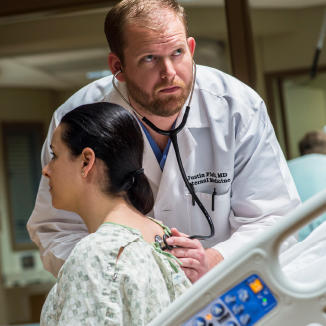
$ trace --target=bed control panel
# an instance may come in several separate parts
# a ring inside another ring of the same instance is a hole
[[[182,325],[187,326],[214,326],[218,325],[227,326],[252,326],[261,319],[277,305],[277,302],[274,296],[264,282],[257,274],[253,274],[214,300],[185,323]]]

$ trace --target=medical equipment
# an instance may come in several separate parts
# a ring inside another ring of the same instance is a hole
[[[184,127],[186,124],[189,113],[192,98],[195,84],[196,76],[196,65],[193,61],[193,80],[190,94],[183,118],[179,126],[173,129],[169,130],[164,130],[160,129],[151,122],[145,117],[139,114],[132,106],[129,100],[123,95],[115,84],[115,80],[117,75],[123,71],[120,70],[114,74],[112,81],[113,86],[118,93],[125,102],[132,108],[134,113],[153,130],[158,133],[162,135],[168,136],[171,140],[172,144],[174,148],[177,160],[178,166],[184,182],[188,190],[192,197],[193,201],[197,204],[207,220],[210,228],[210,235],[193,235],[188,238],[193,239],[208,239],[214,236],[215,232],[215,228],[211,218],[207,211],[198,197],[195,192],[192,184],[190,184],[186,175],[181,158],[178,144],[177,135]]]
[[[190,326],[213,326],[217,325],[232,326],[250,326],[254,325],[275,326],[285,325],[290,326],[317,326],[326,325],[326,280],[312,280],[311,282],[302,284],[287,278],[281,270],[278,260],[279,249],[281,242],[298,229],[326,210],[326,189],[305,202],[299,207],[237,253],[218,265],[199,280],[188,290],[150,323],[150,326],[175,326],[179,325]]]

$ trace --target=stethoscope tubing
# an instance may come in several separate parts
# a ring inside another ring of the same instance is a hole
[[[210,235],[192,235],[188,237],[191,239],[197,239],[202,240],[210,238],[215,235],[215,228],[211,218],[209,214],[196,194],[193,187],[189,182],[184,169],[180,153],[178,144],[177,135],[183,128],[186,124],[190,109],[189,104],[186,108],[182,121],[178,127],[174,129],[168,131],[160,129],[147,119],[148,118],[143,117],[142,121],[144,122],[151,128],[158,133],[164,135],[169,136],[170,139],[174,148],[178,165],[181,174],[184,182],[188,190],[196,204],[197,204],[207,220],[210,228]]]
[[[162,135],[168,136],[171,140],[172,144],[174,148],[178,165],[183,180],[188,190],[192,197],[192,200],[197,204],[201,211],[204,215],[209,225],[210,229],[210,235],[193,235],[189,236],[190,239],[194,239],[203,240],[211,238],[215,235],[215,228],[211,218],[209,214],[204,206],[198,197],[195,192],[192,184],[190,184],[186,175],[182,161],[179,149],[177,135],[185,126],[189,115],[190,107],[194,90],[194,87],[196,79],[196,66],[193,62],[194,71],[193,76],[193,81],[190,95],[188,103],[186,107],[184,115],[182,120],[179,126],[173,129],[169,130],[163,130],[159,128],[146,118],[141,115],[132,107],[130,102],[124,97],[115,84],[115,78],[122,71],[119,71],[115,74],[114,74],[112,82],[115,89],[120,95],[125,102],[130,106],[135,114],[152,129],[156,132]]]

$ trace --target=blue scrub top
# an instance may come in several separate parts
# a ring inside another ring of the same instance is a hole
[[[141,120],[139,120],[142,128],[149,142],[157,160],[159,164],[162,171],[164,167],[169,149],[171,143],[171,139],[169,138],[168,142],[163,152],[162,152],[158,146]],[[172,130],[174,128],[176,121],[175,121],[172,126]]]

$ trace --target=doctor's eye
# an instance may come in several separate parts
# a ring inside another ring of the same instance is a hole
[[[183,53],[183,49],[182,48],[178,48],[180,49],[175,50],[172,55],[174,56],[178,56],[182,54]]]
[[[155,58],[154,55],[148,55],[146,56],[141,60],[145,62],[150,62],[154,61]]]

